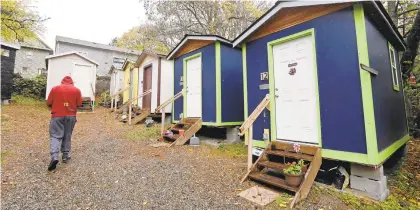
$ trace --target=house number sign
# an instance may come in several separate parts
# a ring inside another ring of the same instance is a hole
[[[261,74],[260,72],[260,77],[262,81],[267,80],[268,80],[268,72],[262,72]]]

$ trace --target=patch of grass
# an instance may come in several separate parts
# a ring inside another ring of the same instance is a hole
[[[156,124],[154,124],[150,127],[146,127],[145,125],[141,125],[139,126],[140,128],[133,131],[125,134],[125,137],[132,139],[143,140],[151,138],[158,138],[160,135],[160,125]]]
[[[293,199],[293,196],[290,195],[285,193],[281,193],[278,197],[275,198],[275,201],[278,206],[282,208],[288,208],[288,207]]]
[[[9,150],[2,150],[1,153],[0,160],[1,158],[1,163],[2,165],[6,163],[5,157],[6,158],[8,156],[12,155],[13,153],[13,151]]]
[[[27,105],[43,107],[47,107],[45,103],[45,101],[40,100],[28,97],[27,97],[20,95],[13,95],[12,98],[13,103],[16,104],[23,105]]]
[[[226,144],[221,143],[217,148],[213,148],[211,152],[212,155],[219,156],[227,157],[231,158],[236,157],[246,157],[247,155],[247,147],[243,144],[245,143]]]

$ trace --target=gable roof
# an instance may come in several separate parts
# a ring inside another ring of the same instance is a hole
[[[243,42],[256,31],[265,23],[281,10],[285,8],[297,7],[306,6],[310,6],[326,4],[334,4],[352,2],[356,3],[356,1],[289,1],[285,2],[278,2],[271,8],[262,16],[253,23],[238,36],[233,40],[233,47],[237,46]],[[401,35],[392,21],[389,15],[386,11],[381,2],[369,1],[363,1],[363,3],[369,5],[372,12],[379,13],[381,18],[384,20],[385,25],[393,34],[396,38],[400,45],[405,49],[405,43]]]
[[[121,48],[104,44],[82,40],[66,37],[60,36],[56,36],[56,43],[60,42],[74,44],[78,45],[91,47],[94,48],[107,50],[112,51],[125,53],[130,54],[139,55],[142,53],[139,51]]]
[[[164,58],[168,55],[157,53],[152,51],[146,50],[144,50],[140,55],[136,61],[135,63],[135,67],[139,67],[140,65],[147,56],[151,56],[156,57]]]
[[[125,70],[125,68],[128,64],[132,63],[130,64],[135,64],[135,61],[130,60],[127,58],[126,58],[121,68],[123,70]]]
[[[217,35],[190,35],[186,34],[183,38],[172,51],[168,54],[167,59],[171,59],[182,46],[187,43],[188,40],[204,40],[215,41],[219,41],[231,45],[232,43],[231,41],[227,39]]]
[[[23,47],[36,49],[48,51],[52,53],[53,51],[53,49],[41,38],[37,35],[35,36],[37,37],[30,38],[26,38],[19,44]]]
[[[48,56],[45,58],[46,60],[54,58],[66,56],[70,55],[74,55],[73,54],[78,56],[88,61],[97,65],[100,65],[97,62],[83,55],[82,55],[75,51],[71,51],[69,52],[58,54]]]
[[[122,70],[121,66],[117,66],[111,65],[110,69],[108,73],[109,74],[111,74],[114,70],[118,71],[122,71]]]
[[[0,45],[8,47],[14,49],[19,50],[20,49],[20,45],[11,43],[9,43],[1,41],[0,44]]]

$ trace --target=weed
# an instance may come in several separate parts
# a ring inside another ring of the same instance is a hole
[[[228,144],[221,143],[217,148],[212,148],[211,153],[216,156],[220,156],[232,158],[235,157],[246,157],[247,155],[247,150],[246,146],[242,143]]]
[[[127,138],[132,139],[143,140],[151,138],[158,138],[160,135],[160,125],[157,125],[155,124],[147,128],[145,125],[141,125],[139,126],[140,128],[126,134],[125,135]]]
[[[43,101],[36,99],[28,97],[27,97],[20,95],[13,95],[12,98],[13,103],[21,105],[28,105],[42,107],[46,108],[47,107],[44,101]]]
[[[8,156],[12,155],[13,153],[13,151],[9,150],[2,150],[1,153],[1,158],[0,156],[1,162],[1,163],[3,166],[6,162],[5,158]]]

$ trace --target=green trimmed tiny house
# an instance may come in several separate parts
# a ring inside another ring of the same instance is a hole
[[[266,95],[270,94],[270,111],[265,110],[253,124],[253,145],[265,148],[267,132],[271,141],[308,144],[322,147],[322,157],[368,165],[380,165],[409,139],[398,54],[405,49],[404,41],[381,3],[372,1],[360,2],[315,2],[279,2],[233,41],[233,47],[242,46],[244,79],[244,116],[248,117]]]
[[[172,114],[173,118],[173,122],[177,122],[182,118],[202,118],[202,125],[220,127],[241,125],[243,122],[243,82],[241,48],[232,48],[232,44],[229,40],[215,35],[186,35],[174,49],[168,54],[167,59],[174,59],[174,94],[184,90],[184,96],[180,99],[175,101]]]

